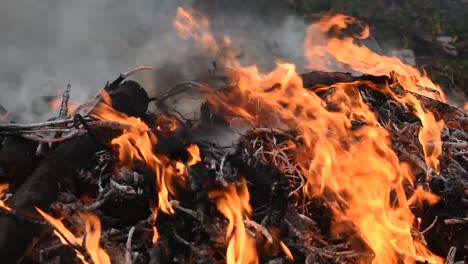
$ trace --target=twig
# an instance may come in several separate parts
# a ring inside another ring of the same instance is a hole
[[[60,142],[82,135],[86,134],[86,132],[84,131],[78,130],[76,131],[71,133],[66,136],[58,138],[45,138],[33,135],[27,134],[21,135],[21,137],[34,141],[43,143]]]
[[[397,145],[398,152],[399,151],[405,156],[412,161],[413,161],[413,163],[423,170],[426,174],[427,175],[431,175],[436,172],[422,160],[417,156],[414,154],[407,152],[400,144],[398,147]]]
[[[135,195],[136,193],[136,192],[133,187],[124,185],[118,183],[113,180],[110,180],[110,184],[111,188],[114,188],[123,193],[130,195]]]
[[[66,117],[68,114],[68,103],[70,98],[70,94],[71,86],[72,85],[68,84],[62,96],[62,100],[58,118],[62,119]]]
[[[324,249],[308,245],[304,245],[304,247],[308,250],[321,256],[329,259],[333,259],[336,258],[336,255],[334,255],[334,252]]]
[[[223,172],[225,160],[226,160],[228,154],[226,152],[222,157],[220,163],[219,169],[216,173],[216,180],[218,180],[221,184],[222,186],[226,187],[228,184],[224,176],[224,172]]]
[[[162,102],[163,101],[170,97],[183,92],[190,89],[203,87],[203,84],[197,82],[189,81],[185,82],[179,83],[165,91],[162,95],[155,97],[150,98],[150,101]]]
[[[445,261],[445,264],[454,264],[455,260],[455,259],[457,248],[452,246],[451,248],[450,246],[450,248]]]
[[[72,118],[67,118],[69,119],[58,120],[48,121],[39,123],[27,124],[10,124],[12,123],[6,124],[0,124],[0,131],[4,131],[19,130],[28,130],[47,127],[60,126],[66,125],[72,123],[76,121]],[[91,118],[88,117],[84,119],[91,122]]]
[[[245,219],[244,222],[244,224],[248,226],[253,228],[261,233],[267,240],[270,244],[273,244],[273,239],[269,232],[266,228],[254,221],[249,219]]]
[[[127,78],[136,73],[142,71],[148,70],[152,70],[154,68],[151,66],[143,66],[136,68],[129,71],[125,72],[121,74],[121,77],[126,78]]]
[[[95,202],[87,206],[83,206],[83,210],[87,211],[91,211],[99,209],[115,192],[115,189],[111,188],[110,187],[106,193],[100,197],[98,196]]]
[[[129,231],[128,236],[126,243],[126,263],[129,264],[133,264],[132,255],[132,240],[135,229],[135,226],[132,226]]]
[[[293,140],[296,140],[296,138],[292,136],[288,133],[285,131],[279,129],[273,128],[253,128],[252,131],[258,133],[273,133],[281,135]]]
[[[202,222],[201,217],[198,213],[190,209],[185,208],[181,206],[180,207],[180,202],[176,200],[170,200],[169,202],[172,207],[176,210],[183,212],[191,216],[195,219],[201,222]]]
[[[313,226],[317,226],[317,222],[310,218],[302,214],[298,213],[299,218],[303,221],[307,223],[309,225]]]
[[[0,215],[5,216],[11,217],[23,222],[27,222],[29,223],[36,224],[44,226],[51,226],[47,221],[40,219],[35,218],[22,214],[19,212],[15,210],[7,210],[1,207],[0,208]]]
[[[466,224],[468,224],[468,218],[452,218],[450,219],[445,219],[444,222],[446,225]]]
[[[423,235],[431,229],[433,228],[436,223],[438,219],[438,216],[435,216],[435,218],[431,224],[426,228],[422,231],[421,232],[422,236]]]

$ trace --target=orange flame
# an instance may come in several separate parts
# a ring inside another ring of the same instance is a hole
[[[200,14],[196,14],[195,10],[185,10],[179,6],[177,9],[177,16],[173,24],[177,30],[181,38],[186,39],[192,38],[196,40],[203,48],[218,51],[218,45],[213,35],[208,32],[209,24],[207,18]],[[196,20],[194,16],[198,15]]]
[[[8,183],[1,183],[0,186],[0,207],[6,210],[10,211],[12,209],[6,205],[3,200],[4,197],[7,191],[8,191],[9,185]]]
[[[111,264],[110,259],[106,252],[99,246],[99,244],[101,233],[101,225],[98,217],[94,215],[87,213],[80,213],[81,218],[85,221],[86,225],[85,226],[86,237],[85,246],[86,250],[94,263],[99,264]],[[76,246],[82,246],[84,237],[82,236],[76,236],[67,228],[64,225],[60,219],[56,219],[41,210],[42,209],[37,208],[36,209],[41,215],[45,219],[59,232],[55,231],[54,234],[59,238],[62,243],[66,245],[70,243]],[[77,251],[77,256],[83,263],[87,263],[81,253]]]
[[[201,159],[200,152],[200,151],[197,145],[193,144],[187,147],[187,151],[189,152],[190,158],[189,156],[189,161],[186,163],[191,166],[196,164],[202,161]]]
[[[143,161],[155,171],[155,175],[159,190],[158,194],[159,202],[159,208],[166,213],[174,214],[174,211],[168,200],[169,194],[175,193],[171,178],[175,173],[174,169],[169,164],[166,158],[156,155],[153,151],[153,147],[156,143],[157,139],[146,124],[139,118],[132,117],[116,111],[107,104],[101,103],[94,109],[93,114],[97,119],[112,121],[116,121],[129,126],[122,135],[112,140],[112,145],[118,148],[119,154],[119,160],[122,164],[126,164],[131,166],[136,162]]]
[[[308,27],[304,45],[306,57],[309,61],[309,67],[314,69],[325,70],[334,70],[336,63],[340,63],[351,69],[361,73],[380,75],[386,75],[391,71],[401,86],[406,90],[445,102],[446,98],[441,88],[433,83],[426,74],[421,72],[414,67],[404,64],[398,57],[389,57],[377,54],[365,46],[360,45],[356,43],[353,37],[363,39],[369,37],[369,28],[366,24],[362,33],[351,37],[338,38],[337,36],[332,36],[325,40],[317,36],[321,34],[326,34],[331,31],[338,35],[351,24],[359,23],[358,19],[339,14],[337,15],[324,17],[319,22]],[[441,137],[440,132],[443,126],[443,121],[436,121],[432,113],[425,112],[418,101],[414,96],[408,95],[399,100],[408,104],[415,108],[415,113],[420,119],[422,124],[422,128],[419,134],[419,138],[422,145],[426,161],[435,171],[439,172],[439,158],[442,152],[442,146],[440,142]],[[436,92],[427,91],[428,88]]]
[[[166,213],[171,214],[175,213],[169,202],[169,195],[175,196],[176,192],[175,181],[180,180],[186,173],[186,168],[180,161],[172,165],[167,157],[153,153],[153,146],[157,143],[157,139],[150,129],[140,118],[132,117],[116,111],[110,106],[111,98],[104,93],[105,102],[98,105],[93,111],[93,116],[101,120],[116,121],[127,126],[119,137],[113,139],[111,143],[118,149],[120,163],[132,166],[139,162],[143,161],[155,171],[156,182],[159,189],[158,193],[159,209]],[[155,129],[163,133],[173,133],[178,127],[178,121],[169,115],[159,115],[156,120],[156,125]],[[195,145],[190,145],[187,149],[190,155],[188,165],[192,165],[201,161],[199,148]],[[159,236],[155,227],[153,241],[157,241]],[[155,222],[157,213],[153,212]]]
[[[292,261],[294,260],[293,256],[291,252],[284,242],[280,241],[280,245],[283,251],[286,255],[289,260]]]
[[[409,208],[409,204],[423,200],[434,202],[434,197],[421,190],[416,192],[408,201],[403,188],[403,182],[412,183],[414,179],[408,166],[400,162],[391,147],[388,132],[379,125],[377,117],[364,102],[358,89],[358,83],[337,84],[323,89],[335,88],[336,92],[332,96],[333,102],[339,102],[339,111],[331,112],[326,109],[326,103],[314,93],[303,88],[302,79],[297,75],[294,64],[278,63],[277,68],[268,74],[261,74],[255,66],[243,67],[236,61],[230,61],[229,65],[235,69],[239,91],[232,97],[214,92],[210,94],[210,101],[217,107],[240,114],[258,125],[297,129],[302,133],[306,145],[295,147],[295,158],[307,180],[303,192],[309,197],[322,192],[325,188],[332,190],[343,206],[335,208],[335,219],[352,222],[375,255],[372,263],[412,263],[416,260],[442,264],[442,259],[432,253],[410,234],[415,219]],[[393,70],[400,84],[407,90],[445,101],[443,93],[439,95],[417,87],[424,86],[441,92],[439,87],[435,85],[415,68],[406,65],[398,59],[378,55],[367,48],[356,44],[352,38],[315,39],[315,32],[322,34],[333,28],[337,34],[355,19],[340,15],[324,19],[308,28],[305,44],[306,56],[314,69],[330,70],[335,62],[344,64],[357,71],[373,74],[386,74]],[[232,233],[232,224],[236,223],[236,240],[230,240],[228,260],[234,263],[240,258],[236,254],[237,244],[245,235],[239,219],[245,215],[245,207],[240,206],[245,199],[236,200],[236,189],[231,186],[224,192],[211,192],[211,197],[218,197],[217,206],[230,222],[228,234]],[[444,123],[436,122],[432,113],[426,113],[414,96],[408,95],[398,100],[413,107],[423,126],[419,135],[429,165],[438,170],[439,145],[428,150],[427,143],[440,142],[440,129]],[[209,25],[205,19],[198,25],[196,19],[190,17],[190,27],[184,27],[184,34],[200,42],[208,38]],[[255,101],[268,113],[268,117],[258,115],[258,111],[249,106],[250,101]],[[362,128],[353,130],[351,123],[354,119],[368,124]],[[354,36],[361,39],[368,36],[370,30],[366,26],[363,32]],[[203,38],[189,30],[203,28]],[[392,192],[396,198],[390,201]]]
[[[152,211],[152,224],[153,224],[152,228],[153,232],[152,243],[155,244],[159,239],[159,233],[156,226],[155,225],[157,217],[158,211],[159,210],[158,208],[154,208]]]
[[[233,59],[235,57],[234,53],[229,47],[231,42],[229,38],[225,36],[216,39],[210,31],[208,19],[202,14],[192,9],[186,10],[178,6],[176,18],[174,20],[173,24],[182,39],[193,39],[200,48],[213,54],[220,56],[220,59],[229,66],[229,64],[237,61]]]
[[[370,29],[366,24],[362,32],[351,37],[338,38],[338,35],[351,24],[361,23],[357,19],[341,14],[330,16],[326,16],[316,23],[308,27],[304,44],[306,56],[309,62],[309,68],[319,70],[332,70],[336,67],[336,63],[343,64],[351,69],[361,73],[379,75],[388,75],[392,70],[397,76],[399,81],[406,90],[417,92],[429,97],[444,101],[446,101],[445,96],[440,87],[434,84],[425,73],[422,73],[414,67],[404,64],[398,57],[389,57],[377,54],[365,46],[357,44],[353,38],[366,39],[369,35]],[[438,91],[441,95],[421,89],[418,89],[418,85]],[[331,31],[336,35],[324,39],[323,34],[327,34]]]
[[[245,264],[258,263],[258,259],[255,244],[252,238],[246,232],[243,220],[249,217],[252,212],[249,202],[250,198],[245,180],[242,178],[240,182],[241,185],[237,188],[234,184],[227,186],[225,190],[209,191],[209,197],[216,200],[217,209],[229,220],[229,223],[226,232],[226,239],[230,238],[226,254],[227,262],[229,264]]]

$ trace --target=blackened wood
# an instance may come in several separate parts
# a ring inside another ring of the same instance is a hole
[[[33,141],[14,136],[16,137],[6,137],[0,150],[0,168],[2,168],[3,173],[0,177],[3,180],[12,182],[12,188],[15,189],[15,187],[21,185],[24,181],[34,170],[39,162],[39,158],[35,155],[38,143]]]
[[[40,165],[12,197],[8,202],[8,206],[29,214],[35,214],[35,206],[47,212],[50,204],[56,200],[59,190],[59,186],[66,186],[71,189],[75,188],[75,183],[78,170],[87,166],[95,153],[105,148],[97,138],[87,134],[62,143],[48,155]],[[23,223],[3,215],[0,219],[0,260],[4,263],[13,263],[22,256],[26,248],[34,236],[40,231],[41,227],[36,225]],[[149,100],[145,90],[137,83],[133,81],[127,81],[120,84],[115,88],[108,90],[109,94],[112,100],[112,107],[116,110],[132,116],[143,116],[146,112]]]
[[[313,71],[306,73],[300,74],[301,79],[302,77],[303,82],[303,86],[309,88],[318,85],[330,85],[341,82],[352,82],[356,80],[356,77],[352,76],[350,73],[334,72],[329,72]]]
[[[77,173],[77,169],[85,167],[93,154],[103,147],[87,134],[63,143],[52,153],[44,161],[18,190],[8,202],[8,206],[12,207],[19,211],[30,213],[34,213],[34,207],[39,207],[47,212],[49,206],[56,198],[59,189],[59,185],[72,185]],[[7,217],[0,217],[0,253],[0,259],[6,263],[14,263],[21,256],[33,237],[39,232],[41,226],[20,222],[15,219]]]
[[[137,82],[129,80],[131,81],[126,81],[120,84],[116,87],[111,89],[105,89],[109,94],[112,99],[112,107],[118,111],[133,116],[141,117],[145,114],[148,107],[149,102],[149,98],[144,88],[140,86]]]

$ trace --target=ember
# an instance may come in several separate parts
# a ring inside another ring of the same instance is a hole
[[[243,67],[231,49],[229,36],[215,37],[210,30],[209,20],[197,11],[179,8],[173,24],[180,36],[220,60],[216,68],[224,77],[210,75],[200,80],[185,80],[152,99],[137,82],[123,79],[150,67],[142,67],[123,74],[107,85],[84,105],[68,110],[70,86],[66,89],[61,103],[53,100],[53,106],[60,106],[60,116],[47,122],[32,124],[0,123],[0,135],[7,137],[0,151],[1,169],[12,173],[8,182],[0,185],[0,228],[5,231],[0,236],[0,258],[8,262],[33,263],[229,263],[445,263],[467,260],[468,186],[468,116],[466,111],[450,104],[441,89],[424,73],[394,57],[381,56],[355,41],[369,36],[371,30],[357,19],[343,15],[327,16],[308,28],[305,39],[305,54],[311,68],[324,70],[298,74],[294,64],[279,61],[272,72],[263,73],[255,66]],[[167,98],[194,88],[205,97],[198,120],[189,120],[176,111],[164,111]],[[36,153],[30,174],[23,177],[14,171],[22,157],[6,159],[11,150]],[[231,146],[205,136],[227,132],[237,139]],[[363,76],[331,71],[334,63],[341,63]],[[347,37],[345,29],[352,24],[361,28],[361,32]],[[313,35],[317,30],[329,36],[327,42],[317,42]],[[157,111],[148,111],[148,105],[154,103]],[[240,126],[246,133],[237,133]]]

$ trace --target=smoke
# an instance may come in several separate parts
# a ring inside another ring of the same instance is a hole
[[[144,75],[140,81],[151,94],[166,88],[175,82],[190,79],[211,67],[211,58],[196,52],[190,44],[180,39],[172,26],[177,6],[197,8],[208,15],[213,31],[231,36],[235,45],[242,53],[241,62],[248,64],[255,63],[266,69],[273,66],[276,58],[298,62],[302,59],[302,42],[305,26],[301,20],[288,14],[286,1],[221,1],[143,0],[139,1],[107,0],[46,0],[42,1],[26,0],[0,2],[0,23],[3,29],[0,41],[0,104],[13,114],[15,120],[21,122],[39,122],[54,116],[49,109],[48,101],[55,97],[60,97],[68,82],[72,85],[71,100],[77,103],[81,103],[91,96],[107,82],[113,80],[119,73],[140,65],[156,65],[155,78]]]
[[[177,5],[183,5],[182,1],[164,1],[144,0],[136,2],[132,1],[88,0],[79,1],[67,0],[48,0],[42,1],[21,0],[17,1],[0,1],[0,23],[3,29],[0,41],[0,103],[13,113],[17,120],[24,122],[40,121],[51,116],[48,109],[47,102],[50,98],[60,96],[68,82],[72,84],[71,97],[76,102],[82,102],[104,85],[107,80],[112,80],[121,72],[142,64],[153,64],[167,56],[168,52],[174,52],[175,36],[171,24]],[[158,48],[148,49],[150,45]]]

